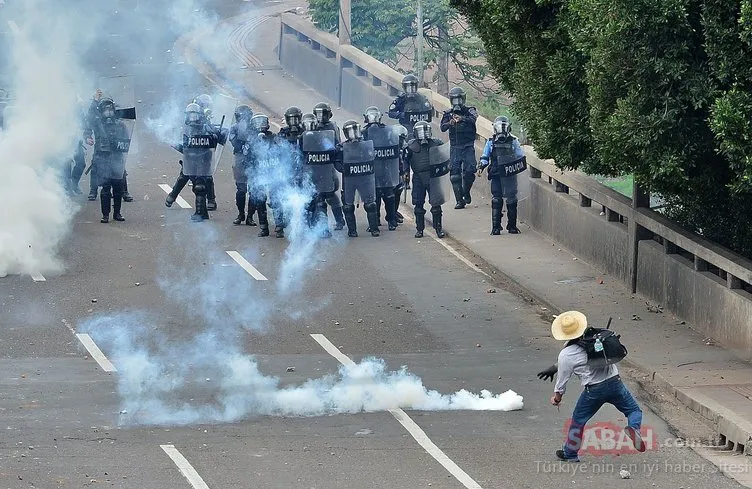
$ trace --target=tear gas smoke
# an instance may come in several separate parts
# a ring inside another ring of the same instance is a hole
[[[67,198],[61,184],[64,171],[70,172],[72,158],[81,133],[81,111],[86,108],[78,105],[77,98],[86,84],[75,55],[90,39],[78,32],[68,9],[50,9],[49,5],[41,6],[39,1],[15,2],[13,9],[5,5],[3,21],[10,25],[9,36],[0,48],[9,65],[0,68],[6,74],[8,86],[4,87],[11,95],[4,119],[4,127],[0,132],[0,160],[3,176],[0,182],[0,275],[13,274],[54,273],[62,271],[63,266],[56,253],[70,230],[72,217],[78,207]]]

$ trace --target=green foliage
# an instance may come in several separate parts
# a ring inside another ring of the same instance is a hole
[[[485,45],[489,66],[503,89],[515,99],[513,108],[542,158],[554,158],[560,167],[608,176],[633,174],[636,181],[669,202],[665,212],[685,226],[742,253],[752,256],[752,231],[747,214],[752,202],[752,0],[452,0],[452,5],[468,17]]]

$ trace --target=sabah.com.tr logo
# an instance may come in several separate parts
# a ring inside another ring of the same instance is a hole
[[[639,453],[635,447],[625,427],[608,422],[598,422],[586,425],[584,430],[572,430],[571,439],[567,439],[567,444],[572,447],[579,446],[579,454],[585,453],[597,456],[635,454]],[[642,426],[640,432],[646,450],[656,450],[659,446],[652,427]],[[565,423],[563,432],[566,437],[570,437],[569,429],[571,424],[571,419]]]

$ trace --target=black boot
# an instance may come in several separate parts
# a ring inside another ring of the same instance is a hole
[[[445,238],[445,232],[443,231],[442,220],[442,210],[440,206],[433,206],[431,210],[433,222],[433,226],[437,234],[437,237],[441,238]]]
[[[123,189],[122,200],[126,202],[131,202],[135,199],[129,194],[127,180],[127,171],[123,179]]]
[[[388,226],[388,228],[391,232],[397,228],[396,204],[397,206],[396,200],[394,195],[384,197],[385,216]]]
[[[369,224],[369,231],[372,236],[376,237],[380,236],[378,210],[378,205],[374,201],[373,203],[365,204],[364,206]]]
[[[475,179],[475,173],[465,173],[463,176],[463,196],[465,204],[471,204],[471,190],[473,186]]]
[[[351,204],[345,204],[342,209],[344,216],[348,229],[348,237],[358,237],[356,220],[355,215],[355,206]]]
[[[259,202],[257,206],[258,215],[259,219],[259,224],[260,230],[258,234],[259,237],[265,237],[269,236],[269,231],[268,218],[267,207],[265,202]]]
[[[500,235],[501,231],[501,220],[503,215],[502,210],[502,200],[494,197],[491,204],[492,208],[492,228],[491,235]]]
[[[207,206],[207,210],[211,211],[215,211],[217,208],[216,197],[215,192],[214,181],[213,177],[207,177],[207,195],[208,201]]]
[[[124,217],[121,215],[121,211],[122,201],[125,197],[120,195],[115,194],[113,198],[113,219],[116,221],[125,221]]]
[[[461,209],[465,208],[464,193],[462,181],[462,174],[458,174],[454,175],[451,175],[450,179],[456,201],[455,209]]]
[[[321,238],[331,238],[332,234],[328,226],[327,203],[324,197],[318,194],[314,205],[313,226],[311,227],[316,227],[320,225],[320,223],[324,223],[323,229],[321,233]]]
[[[257,210],[255,205],[250,197],[249,196],[248,205],[248,209],[245,224],[249,226],[255,226],[257,225],[255,221],[253,219],[253,215]]]
[[[170,208],[175,201],[177,196],[173,196],[171,193],[167,195],[165,202],[166,207]]]
[[[199,222],[209,219],[208,211],[206,207],[206,194],[201,194],[196,196],[195,203],[196,207],[196,211],[191,217],[192,221]]]
[[[343,207],[334,207],[334,205],[331,209],[333,215],[335,219],[335,230],[341,230],[345,228],[346,221],[343,215]]]
[[[507,210],[508,218],[507,229],[510,234],[520,234],[520,231],[517,227],[517,202],[511,203],[507,202]]]
[[[246,218],[245,211],[246,199],[245,201],[246,191],[236,191],[236,206],[239,212],[238,216],[236,218],[233,222],[234,225],[241,225]]]
[[[423,238],[423,233],[425,226],[425,216],[426,210],[421,207],[414,207],[414,213],[416,225],[416,229],[415,238]]]
[[[102,223],[109,223],[109,217],[111,209],[111,195],[110,191],[103,190],[100,194],[100,198],[102,217],[100,221]]]

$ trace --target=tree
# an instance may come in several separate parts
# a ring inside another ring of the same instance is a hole
[[[442,58],[448,54],[451,61],[459,70],[468,84],[476,89],[489,90],[487,79],[490,70],[483,64],[472,61],[484,55],[482,42],[472,31],[456,10],[449,5],[449,0],[423,0],[424,22],[423,28],[425,44],[424,55],[424,65],[428,68],[442,66]],[[416,5],[414,0],[397,0],[393,2],[386,2],[375,0],[359,0],[351,3],[352,44],[358,48],[385,63],[393,67],[401,60],[399,47],[404,40],[414,38],[416,34]],[[339,0],[309,0],[309,8],[313,21],[321,28],[330,32],[338,32]]]
[[[452,0],[452,5],[468,18],[486,47],[489,66],[504,90],[515,98],[513,108],[542,158],[553,158],[559,167],[612,176],[633,173],[636,181],[664,197],[669,204],[666,213],[687,227],[752,257],[752,230],[737,223],[747,221],[746,210],[752,201],[752,139],[752,55],[752,0]]]

